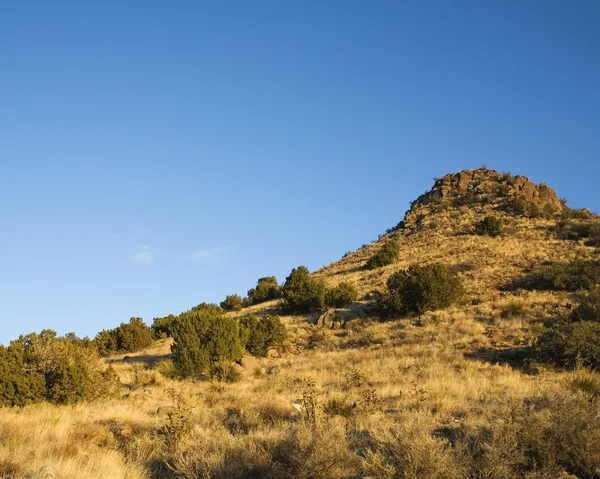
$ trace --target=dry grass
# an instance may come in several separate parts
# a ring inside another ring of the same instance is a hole
[[[350,329],[322,330],[313,325],[315,317],[283,316],[292,341],[281,358],[244,358],[240,382],[230,384],[205,381],[177,381],[170,378],[168,339],[124,361],[122,355],[108,360],[117,370],[123,385],[120,399],[72,406],[41,405],[0,410],[0,477],[21,478],[49,464],[64,478],[242,478],[249,477],[294,478],[511,478],[592,477],[600,472],[599,380],[595,373],[579,370],[567,374],[527,362],[522,356],[540,325],[565,309],[570,297],[563,294],[530,292],[518,297],[497,289],[537,262],[591,256],[595,250],[576,243],[555,240],[547,234],[550,221],[505,218],[505,234],[497,239],[464,234],[479,217],[471,210],[462,213],[446,212],[428,219],[422,232],[391,232],[401,244],[401,257],[396,264],[369,272],[361,268],[378,246],[372,244],[317,272],[331,285],[347,280],[356,285],[363,296],[374,290],[381,290],[390,273],[413,262],[442,262],[454,266],[464,280],[468,294],[464,304],[444,311],[425,314],[423,327],[417,327],[408,319],[384,323],[370,320],[355,321]],[[251,307],[252,312],[261,314],[276,307],[276,302]]]

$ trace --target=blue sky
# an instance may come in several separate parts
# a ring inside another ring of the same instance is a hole
[[[292,268],[302,263],[313,270],[368,242],[401,220],[409,202],[431,187],[434,176],[482,165],[547,182],[574,207],[589,207],[600,212],[598,193],[600,137],[600,3],[594,1],[286,2],[62,2],[0,2],[0,342],[43,328],[89,336],[138,315],[150,323],[153,317],[177,313],[203,301],[220,302],[229,293],[245,294],[258,277],[275,274],[282,281]]]

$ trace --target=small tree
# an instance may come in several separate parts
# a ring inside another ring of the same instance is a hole
[[[462,297],[464,291],[459,277],[449,271],[444,265],[438,264],[424,266],[412,265],[406,270],[400,271],[392,275],[387,282],[388,293],[382,298],[382,306],[391,316],[413,312],[418,314],[420,320],[422,314],[427,311],[445,308],[457,301]]]
[[[485,218],[475,224],[475,233],[481,236],[485,235],[493,237],[500,235],[501,231],[501,222],[494,216],[486,216]]]
[[[174,326],[173,331],[174,342],[171,348],[173,355],[173,363],[178,373],[183,377],[195,377],[201,372],[209,368],[212,363],[220,361],[240,361],[243,350],[238,323],[234,318],[224,317],[207,310],[202,311],[198,310],[181,314]]]
[[[256,287],[249,290],[248,293],[248,300],[249,304],[257,304],[271,300],[278,299],[281,295],[281,288],[279,285],[275,276],[266,276],[258,279]]]
[[[310,276],[308,269],[303,265],[293,269],[287,278],[282,290],[284,301],[283,308],[289,310],[308,311],[312,309],[319,309],[323,307],[325,303],[325,285],[322,280],[316,279]]]
[[[373,269],[384,266],[389,265],[393,263],[398,259],[400,251],[398,241],[391,240],[384,244],[377,253],[376,253],[367,261],[366,265],[368,269]]]
[[[265,356],[270,348],[278,347],[282,345],[286,337],[286,330],[279,317],[271,315],[266,315],[259,318],[255,316],[250,316],[242,318],[240,322],[242,340],[247,351],[254,356]]]
[[[238,311],[242,309],[243,305],[242,297],[236,294],[228,295],[223,302],[220,303],[220,307],[226,311]]]
[[[337,286],[326,291],[325,298],[326,305],[330,307],[341,307],[357,301],[358,296],[358,291],[353,285],[347,282],[340,282]]]

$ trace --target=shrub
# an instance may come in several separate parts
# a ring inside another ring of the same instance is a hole
[[[213,303],[209,303],[203,302],[191,308],[191,311],[202,311],[213,315],[222,314],[226,311],[218,305]]]
[[[214,362],[210,369],[210,374],[212,379],[220,382],[233,383],[237,382],[241,379],[241,374],[234,364],[230,362]]]
[[[485,218],[475,224],[475,233],[481,236],[485,235],[493,237],[500,235],[501,231],[501,222],[494,216],[486,216]]]
[[[135,352],[145,348],[152,344],[154,335],[141,318],[131,318],[128,323],[123,323],[117,328],[110,330],[104,330],[97,334],[93,342],[101,355],[106,356],[118,352]]]
[[[575,260],[569,263],[556,263],[542,264],[537,266],[527,275],[515,283],[515,285],[526,289],[535,290],[553,290],[576,291],[582,289],[590,289],[594,286],[600,283],[600,262],[596,261]]]
[[[463,294],[463,288],[459,277],[449,271],[444,265],[438,264],[423,266],[413,265],[407,270],[403,270],[391,275],[387,282],[388,293],[382,297],[382,308],[391,316],[413,312],[421,316],[425,311],[441,309],[449,306],[460,299]]]
[[[151,328],[151,331],[156,339],[159,339],[165,337],[172,337],[172,331],[174,323],[177,319],[176,315],[171,314],[167,316],[159,318],[154,318]]]
[[[380,248],[378,252],[373,255],[367,262],[366,265],[368,269],[373,269],[384,266],[389,265],[393,263],[398,259],[400,251],[398,241],[389,241]]]
[[[308,311],[312,309],[322,309],[325,303],[325,285],[322,280],[311,277],[308,269],[304,266],[299,266],[298,268],[294,268],[286,279],[285,283],[282,290],[282,295],[284,299],[283,309],[289,310]]]
[[[578,241],[584,239],[587,246],[596,246],[600,245],[600,223],[598,220],[586,219],[564,219],[559,221],[553,229],[559,239]]]
[[[578,297],[579,305],[574,311],[572,315],[572,320],[595,321],[600,321],[600,288],[597,287],[592,289],[588,295],[581,295]]]
[[[59,338],[54,331],[44,330],[40,334],[32,333],[11,342],[7,348],[0,347],[0,405],[19,406],[44,400],[62,404],[68,404],[114,394],[118,391],[118,376],[110,369],[102,370],[95,349],[89,345],[82,345],[75,343],[69,338]]]
[[[180,375],[184,377],[194,377],[214,363],[220,361],[237,361],[241,359],[243,349],[240,337],[240,331],[238,323],[235,319],[216,315],[209,310],[184,312],[175,324],[173,331],[174,342],[171,348],[173,355],[173,364]]]
[[[342,307],[347,304],[354,303],[358,297],[358,291],[352,284],[345,282],[341,282],[334,288],[328,289],[325,294],[325,302],[328,307]]]
[[[135,352],[150,346],[153,342],[153,336],[151,331],[141,318],[131,318],[129,323],[123,323],[119,326],[117,336],[117,347],[119,351],[131,352]]]
[[[266,276],[258,279],[256,287],[249,290],[247,294],[248,296],[248,301],[249,305],[259,304],[260,303],[279,298],[282,292],[275,276]]]
[[[240,320],[241,335],[243,344],[249,353],[256,356],[265,356],[270,348],[280,347],[283,343],[286,337],[286,330],[279,317],[270,315],[266,315],[259,318],[252,316],[245,317]]]
[[[590,321],[583,321],[579,322],[563,322],[547,330],[536,339],[534,350],[539,360],[547,362],[570,369],[574,368],[579,365],[596,369],[600,368],[600,322]]]
[[[242,309],[243,305],[242,297],[236,294],[226,296],[225,300],[220,303],[221,308],[226,311],[238,311]]]

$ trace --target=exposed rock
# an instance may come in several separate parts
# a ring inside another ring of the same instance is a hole
[[[531,212],[542,211],[561,211],[564,207],[554,190],[543,183],[537,185],[524,176],[514,176],[485,168],[474,170],[466,170],[445,176],[436,180],[432,189],[419,197],[412,205],[410,210],[406,214],[403,224],[408,227],[415,227],[419,225],[419,219],[424,217],[430,210],[431,205],[443,202],[456,206],[473,203],[487,204],[499,209],[510,210],[516,202],[520,202],[519,207]]]

